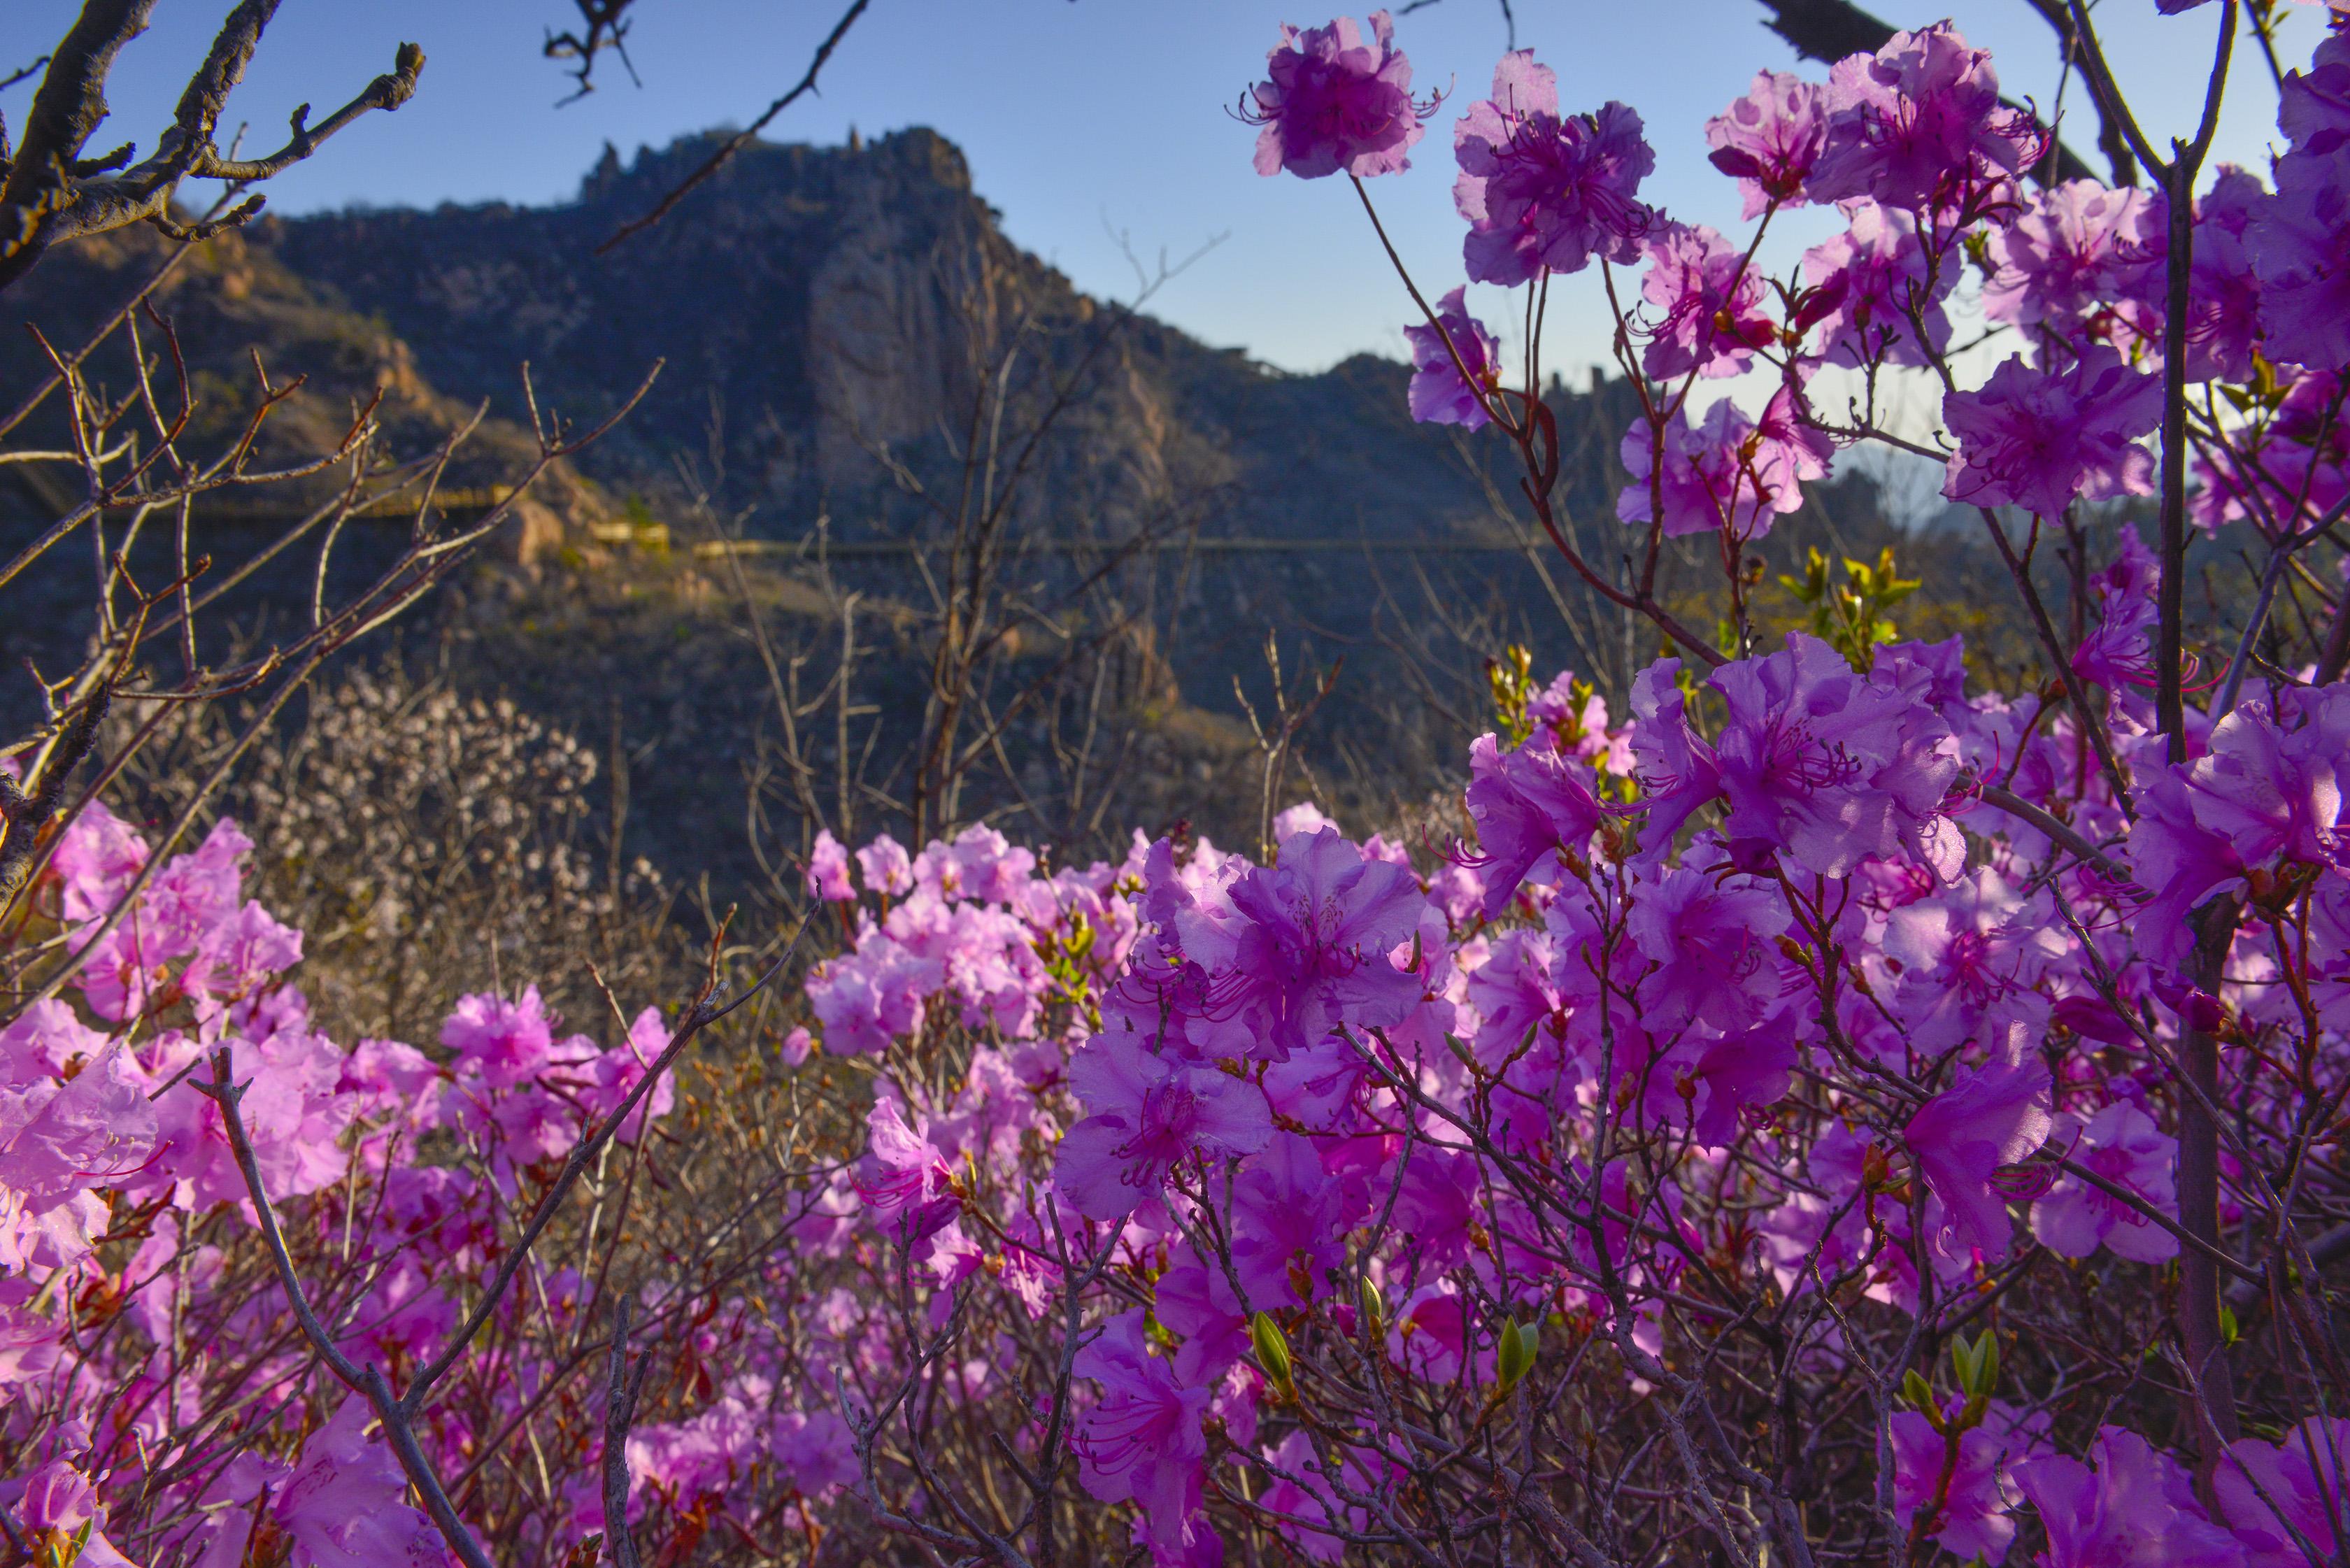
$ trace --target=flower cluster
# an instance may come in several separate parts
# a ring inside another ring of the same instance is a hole
[[[1947,23],[1835,65],[1823,83],[1766,72],[1705,134],[1751,218],[1833,205],[1846,230],[1772,280],[1744,244],[1641,201],[1655,159],[1630,109],[1565,112],[1551,71],[1513,51],[1454,134],[1469,279],[1515,287],[1595,265],[1648,268],[1617,346],[1643,413],[1622,441],[1627,526],[1721,539],[1732,609],[1718,646],[1689,632],[1638,575],[1583,580],[1676,644],[1615,692],[1496,671],[1497,724],[1465,744],[1460,791],[1404,828],[1355,837],[1311,805],[1272,816],[1254,855],[1177,830],[1081,867],[976,825],[921,846],[813,837],[800,889],[823,946],[743,1050],[671,1079],[717,993],[567,1033],[531,985],[463,998],[430,1043],[329,1038],[294,981],[306,939],[248,894],[248,841],[228,822],[170,861],[94,799],[57,832],[0,942],[42,985],[0,1025],[0,1525],[29,1562],[378,1568],[452,1561],[466,1520],[530,1563],[659,1560],[1253,1563],[1974,1562],[2052,1568],[2326,1563],[2344,1551],[2350,1393],[2333,1313],[2350,1189],[2337,1150],[2350,1051],[2350,593],[2315,568],[2343,505],[2350,35],[2285,79],[2274,187],[2223,169],[2189,213],[2082,181],[2033,186],[2048,139]],[[1827,369],[1934,374],[1948,497],[2059,525],[2072,547],[2071,636],[2034,599],[2042,677],[2007,686],[1961,642],[1754,631],[1743,551],[1876,425],[1823,420],[1807,390]],[[1395,173],[1430,116],[1384,16],[1285,33],[1248,106],[1265,173]],[[1530,352],[1522,392],[1457,288],[1413,332],[1412,411],[1513,441],[1545,523],[1558,436]],[[2196,520],[2267,551],[2218,678],[2190,682],[2178,552],[2191,465]],[[1970,266],[2006,354],[1977,385],[1960,384],[1946,306]],[[2168,555],[2086,504],[2149,495],[2169,479]],[[1690,408],[1694,383],[1763,373],[1768,396]]]

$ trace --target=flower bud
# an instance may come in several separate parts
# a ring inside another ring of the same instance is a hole
[[[1251,1318],[1250,1334],[1257,1361],[1273,1386],[1284,1396],[1294,1395],[1292,1361],[1283,1331],[1267,1312],[1258,1311]]]
[[[1375,1336],[1383,1331],[1386,1311],[1383,1296],[1376,1282],[1366,1276],[1361,1282],[1360,1297],[1362,1314],[1369,1334]]]
[[[1538,1330],[1532,1322],[1523,1325],[1513,1321],[1504,1325],[1500,1337],[1497,1363],[1499,1391],[1504,1395],[1512,1390],[1534,1366],[1538,1349]]]

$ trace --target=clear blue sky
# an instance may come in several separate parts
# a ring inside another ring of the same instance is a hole
[[[1399,355],[1409,307],[1343,181],[1261,180],[1249,166],[1253,133],[1225,111],[1260,68],[1279,21],[1325,21],[1287,0],[877,0],[827,69],[820,99],[803,99],[770,130],[775,139],[827,142],[914,124],[933,126],[966,149],[980,192],[1002,209],[1010,235],[1101,296],[1131,292],[1133,276],[1109,230],[1127,232],[1141,253],[1185,253],[1216,234],[1226,241],[1158,297],[1154,311],[1203,338],[1291,369],[1319,369],[1360,349]],[[267,187],[279,211],[494,199],[542,202],[569,194],[609,139],[624,152],[721,122],[743,123],[799,75],[844,0],[643,0],[630,43],[642,89],[608,57],[593,96],[558,109],[568,80],[538,53],[546,28],[574,21],[566,0],[286,0],[230,116],[252,122],[251,145],[274,146],[295,102],[337,107],[413,38],[430,56],[419,97],[395,115],[368,116],[313,161]],[[1516,0],[1519,40],[1556,68],[1568,109],[1621,98],[1644,114],[1659,165],[1645,192],[1680,218],[1736,229],[1735,189],[1705,163],[1701,125],[1764,67],[1817,73],[1763,29],[1754,0]],[[2106,0],[2095,8],[2126,82],[2158,135],[2190,129],[2219,7],[2164,19],[2150,0]],[[110,95],[116,117],[97,141],[151,140],[230,0],[161,0],[153,29],[124,53]],[[1459,223],[1451,208],[1450,107],[1408,171],[1373,185],[1403,251],[1431,295],[1459,281]],[[1461,104],[1484,92],[1505,35],[1495,0],[1445,0],[1398,24],[1421,88],[1451,86]],[[1953,15],[1969,37],[1997,51],[2006,88],[2050,105],[2058,85],[2050,34],[2021,0],[1961,0]],[[2241,50],[2220,154],[2259,166],[2272,131],[2274,91],[2250,49]],[[0,67],[24,63],[56,38],[77,8],[69,0],[14,0],[0,8]],[[1555,360],[1579,367],[1605,351],[1596,287],[1554,291]],[[1781,269],[1830,225],[1818,213],[1800,215],[1765,258]],[[2291,7],[2283,36],[2289,63],[2307,59],[2323,13]],[[1918,26],[1939,13],[1876,0],[1887,20]],[[2065,101],[2083,106],[2068,139],[2085,147],[2093,130],[2076,82]],[[0,98],[0,112],[20,121],[30,88]],[[1477,290],[1471,305],[1503,315],[1500,291]]]

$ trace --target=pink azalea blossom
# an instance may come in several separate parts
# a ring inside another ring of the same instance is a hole
[[[1079,1421],[1075,1442],[1085,1488],[1101,1501],[1134,1501],[1146,1541],[1160,1562],[1180,1561],[1201,1528],[1196,1517],[1202,1489],[1206,1449],[1202,1423],[1211,1396],[1206,1387],[1179,1384],[1169,1361],[1151,1353],[1143,1332],[1143,1314],[1137,1310],[1115,1317],[1076,1355],[1075,1371],[1100,1385],[1098,1400]]]
[[[1653,379],[1669,379],[1692,371],[1710,379],[1743,373],[1756,348],[1772,343],[1776,328],[1764,308],[1765,286],[1757,267],[1711,227],[1666,222],[1653,226],[1641,245],[1650,265],[1643,283],[1643,297],[1660,313],[1643,351],[1642,367]]]
[[[1774,203],[1803,205],[1803,187],[1823,149],[1826,129],[1827,98],[1825,88],[1787,73],[1758,70],[1749,92],[1707,122],[1705,129],[1713,166],[1738,180],[1744,201],[1743,217],[1752,220]]]
[[[1596,115],[1561,115],[1555,73],[1522,49],[1505,54],[1496,69],[1491,99],[1474,103],[1455,126],[1454,151],[1461,171],[1454,187],[1455,206],[1471,226],[1464,251],[1470,279],[1511,286],[1532,280],[1544,272],[1577,273],[1594,259],[1630,263],[1656,216],[1637,196],[1640,182],[1654,168],[1654,153],[1643,138],[1640,116],[1618,102],[1606,103]]]
[[[554,1056],[551,1019],[535,983],[515,1002],[487,993],[463,996],[442,1026],[441,1043],[454,1053],[459,1067],[477,1073],[484,1085],[493,1089],[507,1088],[535,1076]]]
[[[2311,1560],[2306,1548],[2314,1548],[2323,1561],[2337,1556],[2350,1532],[2350,1421],[2312,1416],[2286,1432],[2277,1444],[2249,1438],[2230,1444],[2211,1480],[2218,1503],[2244,1550],[2244,1568],[2302,1568]]]
[[[1556,751],[1546,732],[1504,753],[1492,733],[1481,737],[1471,745],[1471,779],[1462,798],[1476,830],[1481,854],[1468,863],[1482,875],[1486,890],[1482,909],[1488,919],[1500,915],[1529,877],[1547,887],[1558,879],[1556,850],[1584,851],[1607,813],[1596,797],[1589,770]]]
[[[2100,1430],[2087,1455],[2095,1465],[2064,1455],[2047,1455],[2015,1466],[2014,1479],[2040,1517],[2049,1542],[2035,1562],[2039,1568],[2113,1568],[2116,1564],[2163,1564],[2165,1568],[2240,1568],[2242,1551],[2230,1532],[2211,1522],[2194,1495],[2191,1480],[2179,1465],[2133,1432],[2107,1426]]]
[[[1408,169],[1408,151],[1424,134],[1422,117],[1434,111],[1435,100],[1419,103],[1410,97],[1411,66],[1395,47],[1390,15],[1383,10],[1369,14],[1369,38],[1352,19],[1341,17],[1322,27],[1301,29],[1285,26],[1268,57],[1268,78],[1243,98],[1243,119],[1263,127],[1256,147],[1255,167],[1262,176],[1288,171],[1302,178],[1318,178],[1342,171],[1360,178]]]
[[[2145,1110],[2124,1100],[2104,1106],[2083,1126],[2067,1115],[2050,1141],[2060,1146],[2071,1144],[2070,1158],[2108,1182],[2134,1194],[2145,1206],[2176,1217],[2177,1204],[2173,1175],[2177,1140],[2160,1132]],[[2034,1202],[2030,1218],[2033,1233],[2043,1245],[2065,1257],[2089,1257],[2102,1245],[2120,1257],[2145,1263],[2164,1262],[2178,1254],[2178,1238],[2110,1194],[2069,1173],[2058,1178],[2046,1195]]]
[[[1794,326],[1816,327],[1823,354],[1830,362],[1857,368],[1877,365],[1921,365],[1949,345],[1951,327],[1942,305],[1956,285],[1956,268],[1929,268],[1913,214],[1866,198],[1855,198],[1840,204],[1849,223],[1845,232],[1804,252],[1802,271],[1812,297]],[[1924,326],[1924,343],[1909,316],[1914,306]]]
[[[1997,78],[1988,51],[1974,48],[1946,21],[1917,31],[1898,33],[1873,56],[1855,55],[1832,67],[1828,86],[1828,122],[1824,147],[1805,187],[1814,201],[1826,202],[1866,196],[1906,210],[1941,206],[2022,171],[2039,159],[2044,142],[2026,114],[2000,105]]]
[[[62,1327],[17,1305],[0,1304],[0,1407],[7,1404],[16,1394],[34,1388],[38,1381],[53,1371],[60,1359]]]
[[[2047,1066],[2028,1050],[2020,1026],[1985,1065],[1961,1074],[1950,1087],[1926,1103],[1908,1121],[1902,1136],[1925,1184],[1944,1206],[1948,1230],[1961,1250],[1972,1247],[1995,1262],[2007,1255],[2011,1229],[2005,1199],[1993,1186],[1997,1168],[2019,1163],[2043,1146],[2054,1126],[2048,1105],[2051,1080]]]
[[[1991,229],[1985,250],[1993,271],[1982,295],[1985,315],[1991,320],[2071,337],[2099,314],[2122,306],[2158,315],[2165,283],[2166,215],[2163,202],[2141,190],[2112,190],[2089,180],[2074,180],[2033,194],[2025,209],[2006,225]]]
[[[49,866],[61,883],[61,909],[68,920],[79,921],[101,918],[114,909],[123,891],[149,859],[149,846],[137,831],[116,817],[100,800],[88,801],[59,837]]]
[[[1098,1220],[1118,1220],[1161,1190],[1174,1168],[1198,1156],[1213,1159],[1252,1154],[1264,1147],[1274,1132],[1263,1093],[1253,1085],[1218,1069],[1151,1055],[1132,1034],[1104,1034],[1091,1042],[1069,1062],[1069,1082],[1090,1113],[1065,1134],[1055,1160],[1058,1189],[1083,1213]]]
[[[1456,287],[1440,299],[1435,324],[1417,323],[1403,328],[1413,354],[1414,372],[1408,389],[1409,412],[1416,421],[1459,424],[1473,431],[1490,421],[1483,397],[1494,386],[1499,343],[1493,334],[1467,312],[1464,287]]]
[[[868,888],[886,895],[898,896],[909,891],[913,884],[910,861],[906,850],[893,838],[884,833],[856,852],[856,857]]]
[[[79,1568],[133,1568],[99,1526],[104,1521],[97,1490],[88,1478],[65,1461],[53,1459],[24,1478],[17,1511],[23,1525],[37,1544],[34,1561],[70,1561]]]
[[[944,966],[939,960],[915,955],[885,937],[861,943],[857,951],[818,964],[807,989],[811,1004],[822,1027],[825,1050],[835,1054],[882,1054],[895,1038],[919,1036],[926,1000],[943,981]]]
[[[851,901],[856,896],[850,879],[847,853],[827,829],[818,833],[810,853],[804,883],[809,897],[824,901]]]
[[[2093,500],[2152,493],[2156,463],[2151,453],[2134,440],[2153,431],[2160,419],[2159,378],[2127,367],[2112,348],[2101,344],[2088,348],[2068,369],[2054,375],[2030,369],[2019,356],[2004,361],[1979,391],[1952,391],[1944,398],[1944,420],[1960,442],[1950,461],[1942,493],[1950,500],[1981,506],[2012,504],[2043,516],[2060,515],[2076,496]]]

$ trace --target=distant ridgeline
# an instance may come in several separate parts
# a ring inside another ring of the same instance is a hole
[[[1399,628],[1415,619],[1416,657],[1474,665],[1506,637],[1533,642],[1543,663],[1613,672],[1561,632],[1558,598],[1587,611],[1589,597],[1554,563],[1549,587],[1521,555],[1523,517],[1474,472],[1498,456],[1408,418],[1405,365],[1362,355],[1318,375],[1286,375],[1078,294],[1063,275],[1006,241],[952,143],[920,128],[840,148],[754,145],[658,225],[599,256],[594,248],[707,156],[706,135],[622,161],[609,147],[574,200],[545,207],[441,205],[263,221],[198,247],[164,292],[210,434],[230,431],[251,408],[253,348],[277,379],[307,374],[304,393],[273,417],[265,452],[329,450],[358,401],[381,389],[388,447],[412,456],[486,399],[492,416],[447,476],[441,504],[456,511],[496,493],[531,451],[518,368],[529,363],[540,410],[585,423],[607,414],[658,358],[668,366],[651,394],[613,434],[536,489],[506,556],[588,568],[633,548],[732,550],[775,564],[822,544],[845,580],[877,597],[926,604],[911,556],[947,539],[964,452],[994,441],[997,480],[1022,475],[1001,524],[1022,572],[1045,582],[1112,569],[1128,577],[1169,687],[1196,704],[1230,708],[1232,678],[1261,679],[1263,633],[1277,630],[1292,664],[1349,659],[1338,704],[1395,680]],[[142,229],[58,251],[5,297],[6,312],[61,342],[120,303],[164,247]],[[1564,441],[1562,491],[1596,560],[1608,561],[1627,388],[1554,389]],[[1822,490],[1828,514],[1784,521],[1768,542],[1776,566],[1810,541],[1870,556],[1887,531],[1865,482]],[[198,508],[198,528],[244,539],[298,511],[304,494],[226,494]],[[0,545],[56,511],[20,464],[0,472]],[[0,334],[0,385],[23,385],[40,363],[23,334]],[[257,607],[310,587],[294,557],[249,585]],[[69,626],[0,628],[8,663]],[[1646,659],[1648,638],[1631,646],[1608,624],[1606,662]],[[972,419],[982,387],[1006,389],[1002,419]],[[369,563],[360,527],[343,569]]]

